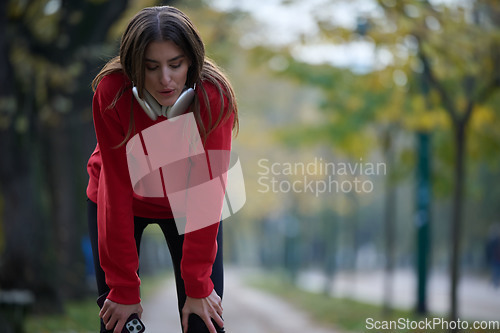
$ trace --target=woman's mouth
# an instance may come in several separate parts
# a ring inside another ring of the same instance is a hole
[[[164,90],[158,92],[164,97],[170,97],[174,94],[175,90],[171,89],[168,89]]]

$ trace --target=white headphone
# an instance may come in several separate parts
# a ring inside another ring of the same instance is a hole
[[[176,101],[173,106],[164,106],[160,105],[152,95],[145,89],[143,90],[144,95],[144,99],[140,99],[138,92],[137,87],[133,86],[132,90],[133,94],[140,105],[147,115],[155,122],[159,116],[163,116],[169,119],[176,117],[183,114],[187,109],[192,102],[194,98],[195,94],[195,90],[196,85],[192,88],[188,88],[184,90]]]

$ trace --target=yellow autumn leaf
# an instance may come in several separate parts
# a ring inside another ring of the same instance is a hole
[[[470,123],[471,128],[482,128],[483,126],[487,126],[492,124],[495,123],[496,117],[495,113],[494,112],[490,107],[481,105],[477,105],[473,113],[471,118]]]

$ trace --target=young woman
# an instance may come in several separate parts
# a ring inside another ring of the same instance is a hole
[[[222,226],[219,222],[185,234],[178,233],[168,198],[151,198],[138,195],[133,190],[127,163],[127,142],[136,134],[167,119],[166,117],[150,117],[141,107],[133,93],[134,86],[140,102],[148,93],[158,107],[172,106],[185,88],[194,88],[194,99],[186,112],[192,112],[205,150],[230,150],[233,130],[237,131],[238,123],[237,107],[233,90],[229,82],[214,63],[205,57],[204,46],[198,32],[188,17],[176,8],[163,6],[143,9],[131,20],[122,37],[119,56],[109,61],[93,81],[93,114],[97,145],[88,163],[89,183],[87,188],[90,232],[96,266],[96,275],[99,294],[109,293],[99,314],[101,318],[101,332],[121,332],[129,315],[142,313],[139,294],[138,259],[141,237],[144,229],[148,224],[157,223],[163,232],[172,257],[175,275],[181,324],[184,332],[224,332],[221,299],[223,291],[222,241]]]

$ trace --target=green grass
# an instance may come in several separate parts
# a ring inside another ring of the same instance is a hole
[[[96,297],[90,297],[87,299],[76,302],[69,302],[65,305],[64,314],[52,315],[32,315],[28,317],[25,323],[25,331],[31,333],[80,333],[99,332],[98,308],[96,302]],[[142,278],[142,282],[141,292],[144,298],[146,298],[154,293],[156,287],[166,279],[171,278],[172,273],[162,273],[157,275]]]
[[[99,332],[98,309],[95,298],[90,298],[83,301],[75,302],[69,302],[65,307],[65,313],[58,315],[33,315],[28,318],[25,324],[26,332],[35,333],[63,333],[76,332],[80,333],[95,332]]]

